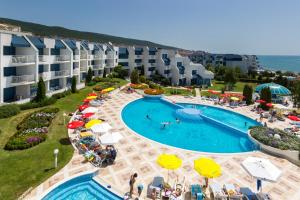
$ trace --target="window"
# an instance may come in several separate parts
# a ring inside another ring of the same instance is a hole
[[[157,61],[154,59],[150,59],[149,58],[148,63],[155,63]]]
[[[15,55],[16,50],[15,47],[9,46],[3,46],[3,55]]]
[[[192,70],[192,75],[196,75],[197,74],[197,70]]]

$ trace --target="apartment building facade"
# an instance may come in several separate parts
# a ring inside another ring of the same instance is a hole
[[[118,61],[118,48],[108,44],[90,43],[86,41],[79,41],[70,39],[48,38],[35,36],[21,33],[2,31],[0,35],[0,103],[6,103],[13,102],[20,103],[27,102],[36,95],[37,89],[37,82],[41,76],[45,83],[47,96],[51,96],[53,94],[65,91],[71,87],[71,80],[74,75],[77,79],[77,88],[83,88],[85,77],[89,68],[92,68],[94,76],[102,76],[104,72],[109,73],[112,71],[113,67],[117,65]]]
[[[125,46],[124,46],[119,47],[119,63],[117,63],[121,65],[126,69],[128,69],[129,74],[135,69],[139,70],[143,74],[148,78],[157,73],[170,80],[171,84],[176,86],[195,85],[210,85],[211,81],[214,77],[213,73],[205,69],[202,64],[193,63],[189,58],[185,56],[181,56],[176,50],[172,49],[164,49],[152,47]]]
[[[36,95],[39,78],[42,77],[45,83],[46,89],[46,93],[49,97],[53,94],[65,91],[71,87],[72,77],[75,76],[77,80],[77,88],[82,88],[89,68],[93,70],[93,75],[102,77],[104,73],[107,74],[111,73],[114,67],[120,64],[130,73],[136,68],[148,78],[157,73],[170,80],[173,85],[189,85],[193,84],[202,85],[210,85],[214,73],[208,71],[200,64],[196,64],[190,61],[189,57],[180,56],[176,50],[142,46],[126,46],[118,47],[111,44],[103,44],[64,38],[56,38],[35,36],[29,33],[6,31],[0,31],[0,104],[13,102],[18,103],[28,102]]]

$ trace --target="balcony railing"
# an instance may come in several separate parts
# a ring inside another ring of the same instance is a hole
[[[50,72],[41,72],[43,73],[39,73],[39,77],[43,78],[43,80],[48,80],[52,77],[51,76]]]
[[[58,55],[60,56],[55,56],[55,57],[54,61],[59,62],[63,61],[67,61],[70,60],[70,56],[66,55]]]
[[[80,54],[80,59],[87,59],[87,54],[83,53],[85,54]]]
[[[18,63],[22,64],[27,63],[34,63],[36,60],[36,56],[34,55],[12,55],[11,58],[11,62],[14,64],[18,64]]]
[[[52,71],[51,74],[53,77],[68,76],[70,75],[70,71],[68,70],[64,70],[60,71]]]
[[[80,71],[84,71],[83,72],[87,71],[87,67],[80,67]]]
[[[78,75],[79,73],[79,68],[75,68],[74,70],[73,68],[73,73],[74,75]]]
[[[39,62],[47,62],[47,60],[48,56],[44,55],[40,55],[39,58]]]
[[[106,54],[106,59],[114,59],[114,56],[110,54],[108,54],[107,56]]]
[[[80,58],[80,56],[78,55],[74,55],[73,58],[73,60],[79,60]]]
[[[35,81],[35,76],[33,75],[23,75],[19,76],[12,76],[6,77],[8,81],[8,83],[14,84],[18,83],[22,83],[31,82]]]
[[[94,59],[97,60],[102,60],[103,59],[103,55],[99,54],[95,54],[97,55],[94,55]]]

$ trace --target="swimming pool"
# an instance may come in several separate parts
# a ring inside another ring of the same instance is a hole
[[[60,185],[54,189],[43,198],[42,200],[95,200],[121,200],[122,198],[116,195],[93,180],[93,174],[86,174],[88,175],[83,175],[72,179]]]
[[[176,105],[157,98],[142,98],[127,104],[122,111],[122,118],[126,125],[137,133],[145,137],[163,144],[194,151],[217,153],[230,153],[247,152],[257,150],[257,145],[250,140],[247,134],[247,131],[250,126],[256,126],[260,124],[254,120],[239,114],[219,108],[209,106],[186,104],[182,104]],[[185,108],[192,108],[187,110],[191,113],[196,115],[199,110],[201,113],[201,119],[190,120],[179,113],[180,110]],[[175,121],[177,117],[179,120]],[[162,125],[166,122],[166,125]]]

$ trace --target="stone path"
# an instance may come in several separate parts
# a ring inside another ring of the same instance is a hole
[[[276,183],[263,182],[263,191],[268,193],[276,200],[300,200],[300,168],[284,159],[279,158],[268,155],[261,152],[256,152],[237,154],[214,154],[195,152],[176,148],[164,145],[142,137],[126,127],[121,118],[121,112],[123,107],[130,102],[142,97],[137,93],[127,94],[121,92],[113,94],[111,99],[107,100],[100,108],[99,117],[106,119],[111,124],[113,128],[121,133],[124,138],[115,146],[118,150],[118,155],[115,164],[104,168],[100,168],[97,177],[110,185],[122,195],[129,190],[128,180],[131,174],[136,172],[140,175],[137,180],[137,184],[144,184],[144,190],[142,194],[142,199],[146,199],[146,194],[147,186],[152,180],[154,176],[162,176],[167,177],[168,172],[157,165],[156,160],[160,154],[165,153],[177,154],[183,161],[183,166],[179,169],[170,173],[169,178],[172,185],[177,179],[180,183],[185,179],[186,192],[188,190],[188,186],[193,183],[204,183],[202,178],[193,170],[193,161],[201,156],[209,157],[213,159],[221,165],[223,173],[220,177],[210,181],[222,184],[227,183],[235,183],[241,186],[246,186],[255,191],[256,183],[255,179],[251,178],[246,171],[242,168],[241,163],[246,157],[251,156],[266,158],[282,170],[282,175]],[[62,180],[86,170],[94,169],[94,167],[88,163],[84,162],[84,158],[75,151],[73,158],[62,170],[30,192],[26,199],[38,199],[39,196],[52,185]],[[210,103],[204,102],[198,98],[186,98],[179,96],[172,96],[167,98],[180,102],[203,103]],[[252,117],[245,107],[238,109],[232,110]]]

